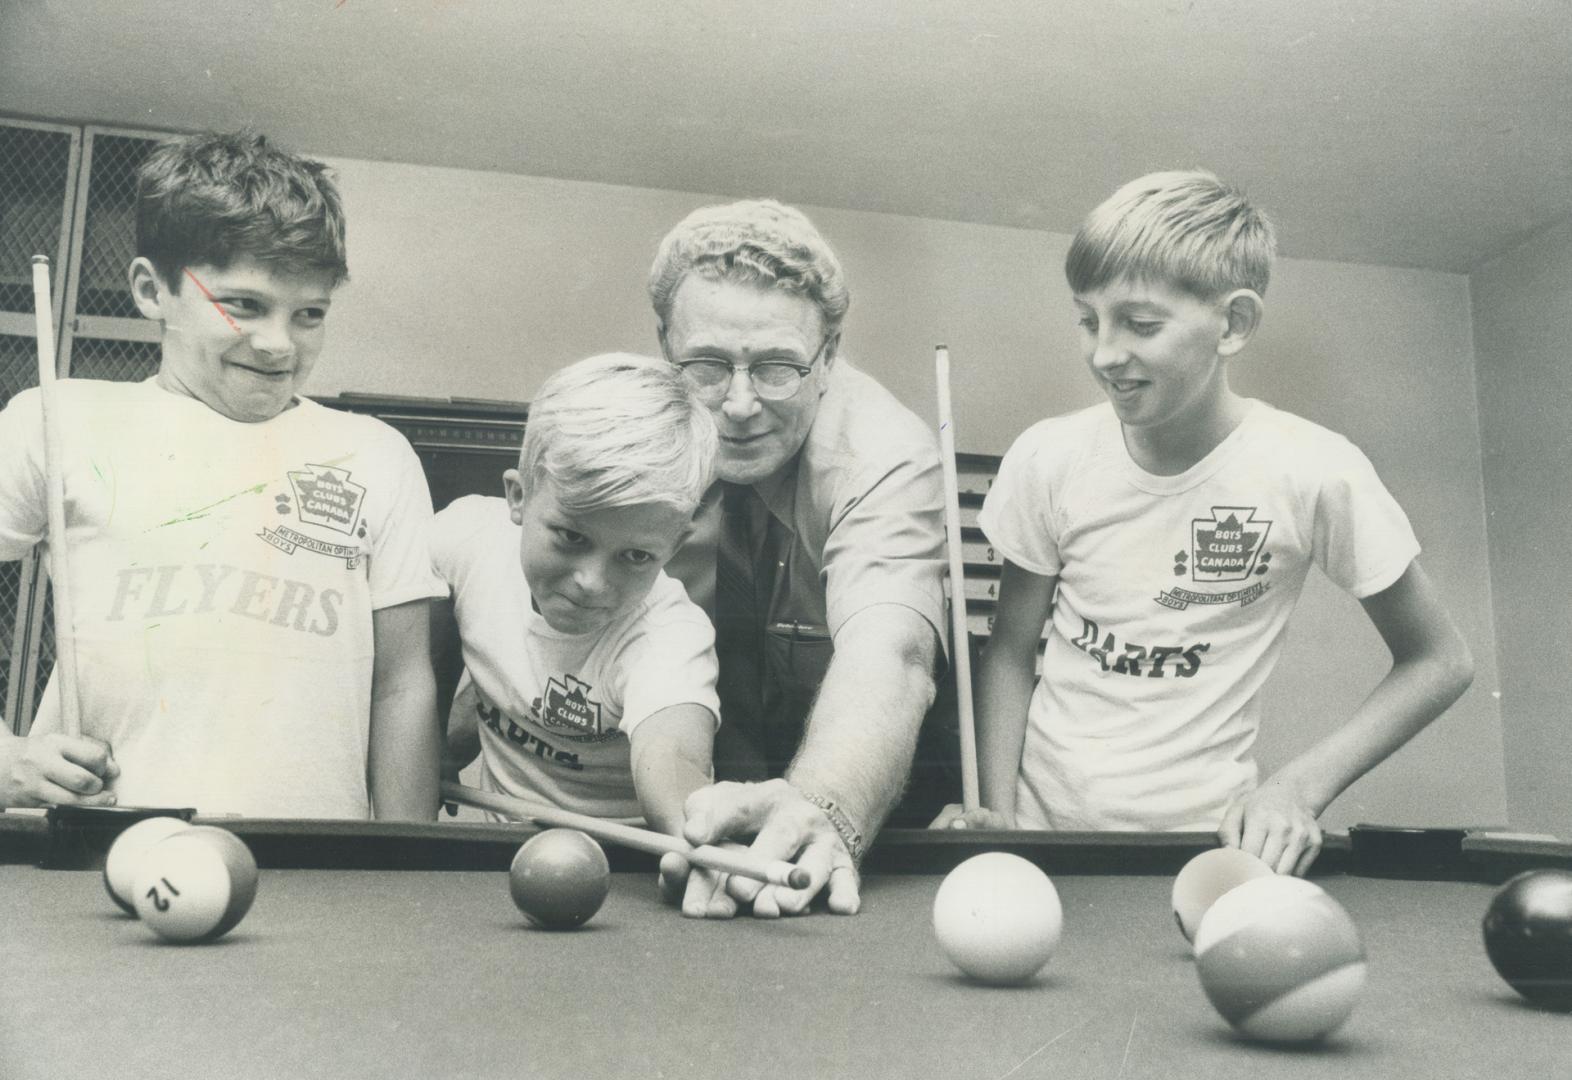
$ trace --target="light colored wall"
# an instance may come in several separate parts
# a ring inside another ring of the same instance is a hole
[[[334,160],[348,204],[353,278],[335,305],[329,341],[312,386],[319,394],[351,389],[431,396],[528,399],[543,378],[561,364],[603,350],[656,348],[643,280],[657,241],[686,211],[712,200],[700,195],[362,161]],[[1408,512],[1425,547],[1423,561],[1475,650],[1481,668],[1474,689],[1439,723],[1333,805],[1328,822],[1478,823],[1506,820],[1490,601],[1467,278],[1455,275],[1284,260],[1270,291],[1267,325],[1236,374],[1239,388],[1343,432],[1364,448]],[[953,353],[955,413],[959,449],[1000,454],[1031,421],[1097,401],[1097,391],[1075,357],[1074,323],[1061,269],[1068,236],[812,207],[806,208],[844,258],[853,293],[844,350],[926,418],[934,418],[933,345],[946,342]],[[1385,651],[1356,603],[1313,575],[1272,689],[1259,754],[1268,769],[1344,718],[1386,667]]]
[[[1559,563],[1572,537],[1572,222],[1566,222],[1477,270],[1472,278],[1485,485],[1504,694],[1502,704],[1509,806],[1512,822],[1533,830],[1572,837],[1572,580]]]

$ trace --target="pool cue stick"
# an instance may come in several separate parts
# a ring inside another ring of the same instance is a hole
[[[959,736],[962,779],[962,806],[967,812],[980,806],[966,603],[954,429],[950,390],[950,361],[948,347],[939,344],[935,350],[936,379],[950,587],[953,661],[955,666],[959,712]]]
[[[489,810],[544,826],[578,829],[599,841],[655,854],[676,853],[693,865],[794,889],[806,888],[810,881],[807,870],[783,861],[767,861],[746,852],[729,850],[712,845],[693,846],[678,838],[500,794],[486,792],[446,780],[441,785],[441,795],[445,800]]]
[[[59,398],[56,383],[56,358],[48,256],[34,255],[32,261],[39,382],[44,435],[50,580],[53,592],[56,668],[60,683],[61,730],[70,737],[80,736],[80,706],[78,694],[78,673],[64,506],[64,445]]]

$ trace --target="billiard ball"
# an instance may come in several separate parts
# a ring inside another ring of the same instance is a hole
[[[194,826],[159,841],[146,852],[136,878],[134,901],[138,915],[158,936],[172,942],[195,943],[217,940],[241,921],[254,900],[258,880],[256,861],[246,844],[227,830],[208,826]]]
[[[1300,878],[1275,875],[1242,883],[1218,899],[1201,919],[1194,944],[1200,981],[1207,998],[1227,1022],[1247,1038],[1276,1043],[1303,1043],[1322,1038],[1340,1026],[1352,1012],[1366,980],[1365,954],[1356,926],[1341,905],[1321,888]]]
[[[1020,856],[1002,852],[988,852],[971,857],[954,868],[941,883],[933,907],[933,927],[940,946],[949,959],[967,975],[985,984],[1002,985],[1018,984],[1032,978],[1046,964],[1059,943],[1063,925],[1062,905],[1052,881],[1036,866]]]
[[[1192,942],[1203,915],[1221,896],[1246,881],[1273,874],[1273,870],[1261,859],[1238,848],[1220,847],[1203,852],[1187,862],[1175,879],[1171,895],[1172,910],[1179,928],[1186,940]]]
[[[546,929],[569,929],[582,925],[598,911],[607,896],[610,885],[610,868],[604,852],[595,840],[577,829],[554,828],[541,832],[522,845],[512,861],[509,878],[511,897],[532,925]]]
[[[192,827],[189,822],[173,816],[156,816],[136,821],[119,834],[109,849],[103,871],[103,880],[108,895],[126,913],[135,917],[136,911],[132,897],[136,876],[142,860],[152,846],[175,833]]]
[[[1483,919],[1482,928],[1487,955],[1498,973],[1522,996],[1545,1007],[1563,1011],[1572,1010],[1572,870],[1537,870],[1521,873],[1505,883],[1495,895]]]

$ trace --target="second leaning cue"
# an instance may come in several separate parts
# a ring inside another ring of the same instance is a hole
[[[965,811],[976,810],[980,805],[978,778],[964,571],[954,430],[950,391],[950,360],[948,347],[939,344],[935,351],[937,398],[950,588],[953,661],[955,665],[959,714],[959,735],[962,778],[962,804]]]
[[[60,402],[56,381],[56,356],[48,256],[32,256],[39,381],[44,437],[50,582],[53,592],[56,663],[63,734],[73,737],[80,735],[80,710],[74,617],[64,505],[64,444]]]

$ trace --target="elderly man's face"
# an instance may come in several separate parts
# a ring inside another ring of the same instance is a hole
[[[688,275],[675,293],[663,343],[669,360],[678,364],[695,359],[729,362],[736,369],[722,395],[709,404],[719,430],[718,476],[733,483],[755,483],[777,473],[803,446],[828,383],[827,376],[837,344],[826,340],[822,315],[813,301],[784,291]],[[783,362],[811,368],[791,398],[767,401],[758,395],[746,369],[764,362]]]

